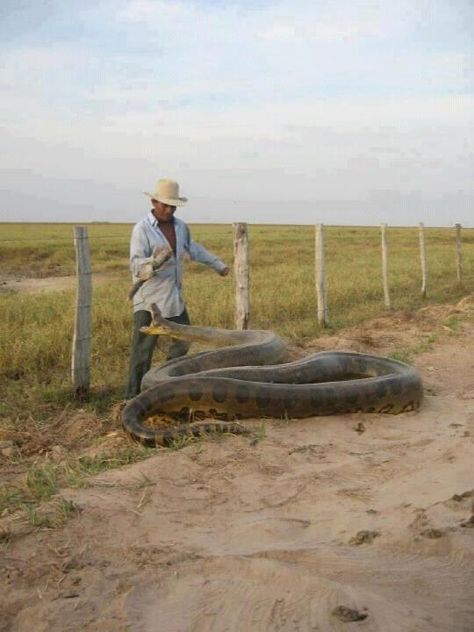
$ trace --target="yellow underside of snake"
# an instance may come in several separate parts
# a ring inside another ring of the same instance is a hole
[[[213,431],[237,433],[247,432],[239,423],[221,422],[182,425],[172,430],[162,430],[146,426],[146,419],[159,413],[176,413],[184,411],[200,411],[214,413],[225,413],[231,418],[257,417],[296,418],[362,412],[395,414],[418,409],[423,399],[423,388],[420,376],[413,367],[393,359],[351,352],[322,352],[294,362],[284,362],[287,357],[286,344],[272,331],[254,330],[239,331],[181,325],[163,319],[157,307],[153,305],[153,325],[142,329],[152,335],[163,334],[189,341],[201,341],[221,348],[175,359],[149,371],[143,378],[141,394],[128,402],[122,413],[122,426],[131,436],[145,445],[169,445],[180,436],[194,436]]]

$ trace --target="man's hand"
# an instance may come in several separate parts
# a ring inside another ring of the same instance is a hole
[[[151,260],[147,261],[140,265],[137,276],[138,276],[138,280],[132,286],[128,294],[128,299],[132,300],[134,296],[144,283],[152,277],[153,277],[156,271],[170,258],[173,253],[172,249],[168,246],[161,247],[156,247],[153,252]]]
[[[219,275],[224,277],[228,275],[230,270],[228,266],[226,266],[221,270],[219,271]]]

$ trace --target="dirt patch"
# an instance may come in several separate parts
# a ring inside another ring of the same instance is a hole
[[[341,350],[349,350],[382,355],[403,350],[417,353],[438,340],[455,333],[458,326],[462,327],[461,321],[474,313],[474,298],[471,294],[454,305],[432,305],[422,308],[415,312],[399,311],[392,311],[383,316],[371,320],[354,327],[346,329],[336,335],[324,335],[297,352],[298,355],[306,355],[309,351],[328,350],[334,349]]]
[[[304,630],[332,631],[352,628],[393,632],[402,630],[468,632],[474,628],[474,522],[472,461],[474,428],[474,302],[471,297],[455,306],[429,307],[415,314],[392,314],[334,336],[325,336],[295,354],[306,354],[313,349],[353,349],[383,354],[404,348],[417,349],[414,361],[425,381],[426,397],[421,411],[397,416],[358,414],[291,421],[249,420],[244,423],[259,430],[257,441],[240,436],[194,443],[178,451],[160,450],[148,460],[92,478],[89,489],[62,489],[61,499],[77,509],[62,528],[42,528],[2,546],[1,630],[73,631]],[[72,448],[87,429],[88,422],[79,415],[66,430],[66,445]],[[123,439],[118,428],[109,441]]]
[[[56,276],[41,278],[0,277],[0,292],[11,293],[23,293],[30,294],[69,290],[76,287],[76,276]],[[93,285],[99,285],[103,284],[118,276],[108,273],[95,273],[92,275]]]

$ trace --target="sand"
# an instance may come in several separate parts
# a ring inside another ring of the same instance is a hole
[[[386,632],[474,631],[474,326],[472,297],[454,307],[427,308],[416,315],[391,315],[340,335],[320,338],[309,348],[294,349],[295,356],[326,348],[349,348],[380,353],[409,344],[428,347],[414,361],[424,379],[426,395],[422,411],[395,416],[361,414],[307,419],[295,421],[249,420],[244,423],[257,430],[252,437],[229,437],[198,442],[177,451],[159,449],[151,459],[95,477],[87,489],[63,489],[60,495],[78,504],[80,513],[59,530],[37,530],[1,548],[1,630],[46,632],[73,631],[253,631],[360,630]],[[445,324],[452,315],[462,315],[462,322],[453,329]],[[118,428],[111,440],[126,440]],[[428,343],[436,330],[437,342]]]

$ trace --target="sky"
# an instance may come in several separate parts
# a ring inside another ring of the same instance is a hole
[[[457,223],[474,227],[474,1],[468,0],[180,0],[0,0],[0,221],[137,222],[150,208],[143,191],[152,191],[159,177],[176,178],[189,202],[178,214],[188,222],[376,224],[445,226]]]

